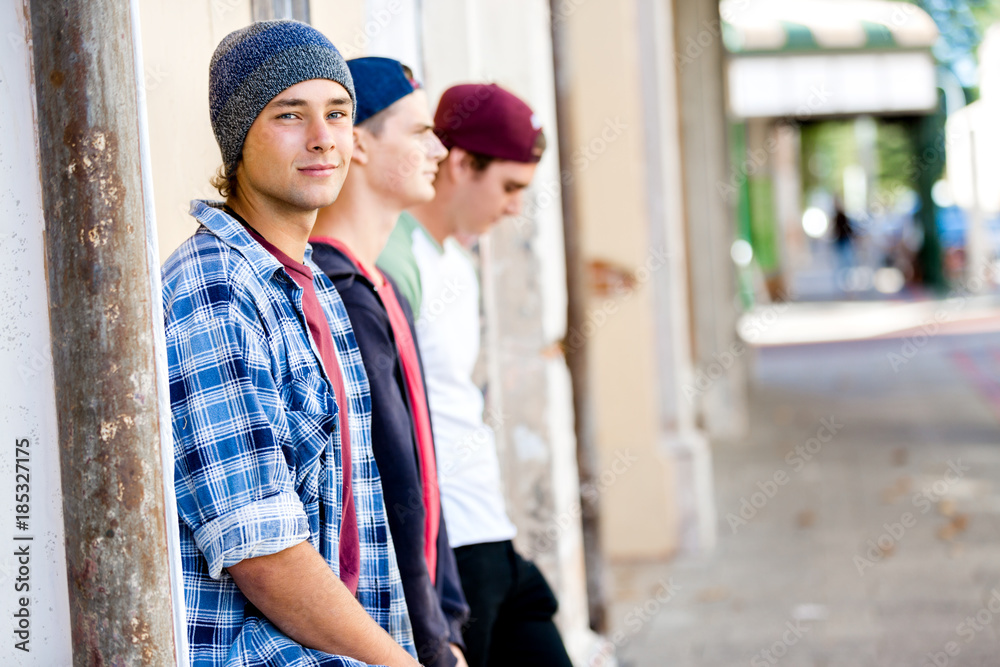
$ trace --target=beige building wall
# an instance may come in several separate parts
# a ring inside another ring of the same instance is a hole
[[[590,381],[600,457],[598,487],[601,493],[604,553],[611,559],[649,559],[667,557],[677,548],[677,522],[672,462],[661,444],[661,424],[657,406],[661,380],[658,376],[651,270],[663,270],[662,253],[677,253],[677,248],[653,248],[650,242],[650,218],[646,204],[643,118],[636,33],[639,25],[635,3],[602,0],[584,3],[568,16],[571,60],[574,165],[583,250],[592,276],[589,322]]]
[[[364,56],[368,54],[373,41],[383,28],[377,21],[371,25],[366,26],[365,0],[341,0],[337,1],[323,0],[310,2],[310,18],[311,24],[326,35],[347,59]]]
[[[250,0],[225,0],[218,2],[203,0],[139,0],[139,16],[142,41],[155,207],[161,261],[196,230],[196,223],[188,214],[190,200],[197,198],[218,198],[218,194],[208,183],[221,164],[221,156],[210,125],[208,101],[208,64],[216,46],[226,34],[250,22]]]

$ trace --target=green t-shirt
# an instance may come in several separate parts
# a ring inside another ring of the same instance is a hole
[[[422,296],[422,287],[419,269],[413,250],[413,233],[422,233],[442,252],[440,245],[430,235],[416,218],[404,211],[400,216],[384,248],[377,261],[377,266],[395,281],[399,291],[410,304],[415,319],[419,318]]]

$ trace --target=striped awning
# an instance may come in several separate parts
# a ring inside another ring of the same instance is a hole
[[[917,6],[909,3],[878,0],[723,0],[720,5],[725,45],[730,54],[796,52],[919,49],[930,49],[940,33],[931,17]]]

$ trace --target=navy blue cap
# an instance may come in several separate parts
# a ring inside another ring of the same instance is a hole
[[[363,57],[346,61],[350,70],[356,93],[356,116],[355,123],[359,124],[383,110],[420,87],[418,83],[407,76],[402,64],[397,60],[381,57]]]

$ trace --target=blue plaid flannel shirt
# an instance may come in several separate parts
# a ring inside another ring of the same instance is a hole
[[[341,450],[335,398],[303,321],[302,292],[275,258],[253,240],[235,219],[206,202],[194,201],[190,212],[202,225],[163,265],[163,292],[175,455],[175,478],[191,665],[287,665],[360,666],[358,661],[301,647],[264,618],[246,611],[247,601],[224,568],[245,559],[275,553],[308,539],[337,573],[342,500]],[[360,537],[361,568],[357,596],[364,609],[404,648],[416,655],[370,438],[370,400],[368,382],[346,309],[329,280],[312,262],[307,249],[306,262],[314,272],[316,292],[331,326],[351,408],[353,486]]]

